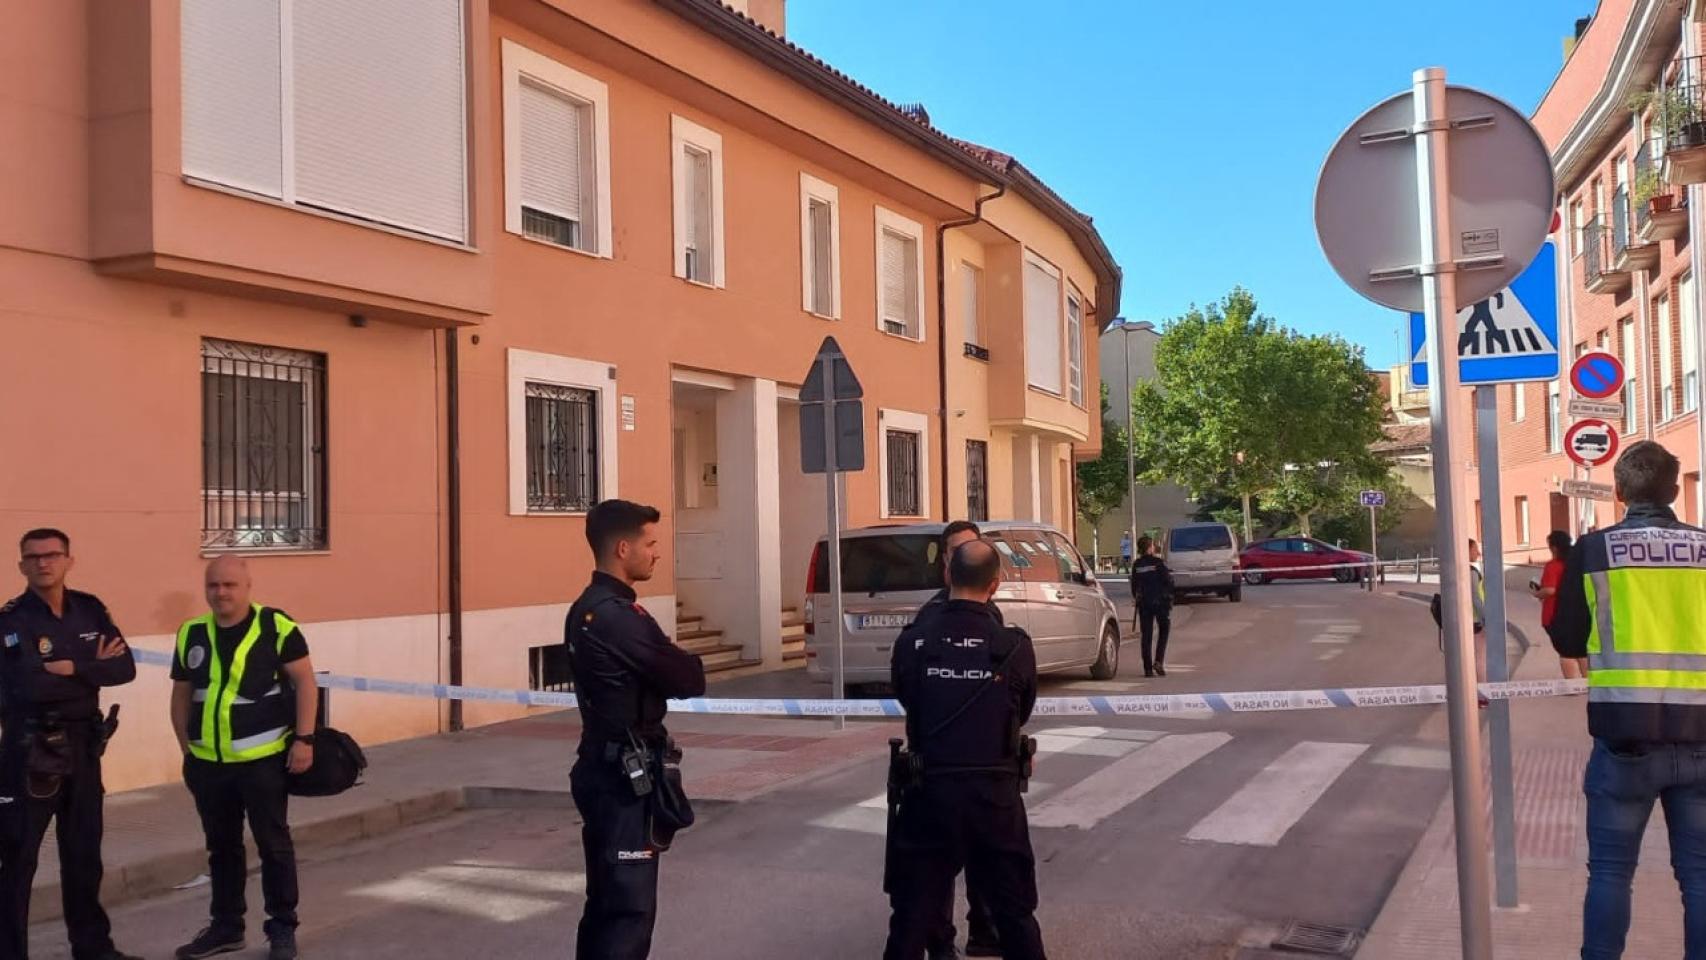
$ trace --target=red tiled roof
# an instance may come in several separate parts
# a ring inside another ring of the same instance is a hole
[[[1370,451],[1379,454],[1395,454],[1407,452],[1426,451],[1431,445],[1431,425],[1427,423],[1415,423],[1413,424],[1387,424],[1382,427],[1383,439],[1370,445]]]

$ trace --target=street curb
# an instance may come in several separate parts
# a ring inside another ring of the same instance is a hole
[[[378,803],[341,814],[291,825],[292,840],[298,853],[376,837],[458,812],[467,807],[466,788],[458,787]],[[204,847],[161,853],[106,870],[101,893],[102,905],[108,909],[170,892],[206,871],[207,855]],[[56,880],[32,886],[30,920],[32,924],[62,918],[60,883]],[[258,868],[251,840],[245,839],[247,858],[252,870]]]

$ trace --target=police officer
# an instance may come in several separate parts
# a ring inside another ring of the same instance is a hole
[[[637,960],[648,957],[656,914],[659,852],[647,830],[649,795],[639,796],[638,778],[628,775],[642,766],[654,770],[657,753],[671,746],[663,722],[668,699],[703,695],[706,677],[701,659],[678,648],[638,602],[634,584],[651,579],[660,556],[656,528],[660,513],[654,508],[622,500],[606,500],[593,507],[586,518],[586,534],[597,567],[591,582],[571,607],[564,626],[582,723],[577,759],[570,773],[572,795],[583,820],[582,840],[586,866],[586,902],[578,930],[576,956],[604,960]]]
[[[270,960],[295,960],[298,889],[293,843],[288,823],[287,773],[302,773],[312,764],[318,690],[308,648],[299,627],[284,612],[252,603],[252,582],[244,559],[223,555],[207,564],[204,589],[211,613],[186,621],[179,629],[172,669],[171,723],[184,756],[183,775],[204,829],[211,882],[210,922],[175,953],[178,960],[193,960],[245,948],[247,866],[242,826],[247,818],[260,860]]]
[[[1000,956],[999,937],[982,896],[978,880],[968,870],[966,878],[968,936],[966,954],[970,956]],[[939,541],[944,587],[921,606],[914,619],[914,624],[920,623],[944,609],[948,605],[950,592],[948,586],[949,560],[954,550],[965,543],[982,538],[981,530],[975,522],[967,520],[955,520],[946,525]],[[943,906],[940,924],[927,941],[928,960],[950,960],[957,956],[957,934],[953,921],[953,891],[951,883]],[[990,613],[997,621],[1004,623],[999,607],[992,599],[987,605]],[[888,892],[890,871],[885,868],[885,892]]]
[[[1142,658],[1146,677],[1166,676],[1165,659],[1170,632],[1170,614],[1174,597],[1174,578],[1164,559],[1158,555],[1154,539],[1146,535],[1138,540],[1138,557],[1132,566],[1130,582],[1140,628]]]
[[[102,878],[103,792],[100,757],[116,722],[116,714],[103,722],[98,690],[130,682],[136,673],[131,653],[103,603],[93,595],[66,588],[65,581],[74,564],[68,535],[53,529],[34,529],[22,535],[20,568],[29,590],[0,607],[0,955],[11,960],[26,960],[31,887],[48,822],[56,818],[65,919],[74,960],[134,960],[114,948],[109,919],[99,901]]]
[[[1630,446],[1614,467],[1616,495],[1626,506],[1625,518],[1614,526],[1584,535],[1569,552],[1550,635],[1560,657],[1589,659],[1588,730],[1594,741],[1584,777],[1589,858],[1581,956],[1588,959],[1621,957],[1630,920],[1632,882],[1646,826],[1656,799],[1663,803],[1685,911],[1686,955],[1706,956],[1702,904],[1706,902],[1706,874],[1699,866],[1706,835],[1695,812],[1706,787],[1706,699],[1706,633],[1702,629],[1702,598],[1706,596],[1706,531],[1679,522],[1670,507],[1678,493],[1679,461],[1660,445],[1644,440]]]
[[[1028,960],[1045,957],[1036,911],[1035,867],[1020,788],[1025,764],[1019,731],[1034,706],[1037,686],[1035,653],[1029,638],[1022,630],[1005,627],[989,614],[988,604],[1001,580],[1000,555],[986,540],[972,540],[955,549],[949,559],[950,600],[940,612],[905,630],[895,644],[891,667],[895,692],[906,712],[909,745],[917,775],[900,802],[893,855],[900,861],[891,880],[891,918],[885,960],[916,960],[924,954],[931,933],[939,928],[942,902],[950,895],[954,875],[969,864],[980,885],[1008,960]]]

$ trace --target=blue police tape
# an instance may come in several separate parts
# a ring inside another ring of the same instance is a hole
[[[1432,705],[1446,703],[1446,687],[1437,684],[1298,690],[1038,698],[1033,716],[1167,716],[1348,708]],[[787,717],[859,717],[896,718],[905,715],[899,703],[892,699],[720,698],[695,698],[670,701],[671,710],[683,713]],[[572,693],[476,687],[321,674],[317,675],[320,687],[444,700],[497,702],[526,706],[573,708],[578,701]],[[1481,684],[1479,690],[1488,699],[1525,699],[1573,695],[1587,691],[1585,680],[1546,680]],[[132,649],[138,664],[169,667],[173,658],[170,652]]]

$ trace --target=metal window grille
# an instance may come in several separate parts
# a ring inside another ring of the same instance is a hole
[[[326,359],[324,354],[205,338],[202,342],[203,549],[312,550],[327,547],[326,459],[325,454]]]
[[[538,691],[569,692],[573,690],[571,661],[567,645],[561,642],[528,648],[529,674],[529,689]]]
[[[528,510],[535,512],[582,512],[590,509],[599,499],[597,425],[597,391],[543,383],[527,382],[525,400]]]
[[[523,232],[527,237],[571,248],[582,249],[581,238],[581,223],[564,217],[547,213],[528,207],[522,207],[522,222]]]
[[[890,430],[886,432],[888,503],[890,516],[920,516],[919,434],[911,432]]]
[[[968,519],[979,522],[989,520],[987,472],[987,442],[977,440],[968,440],[966,454],[967,472],[967,506]]]

